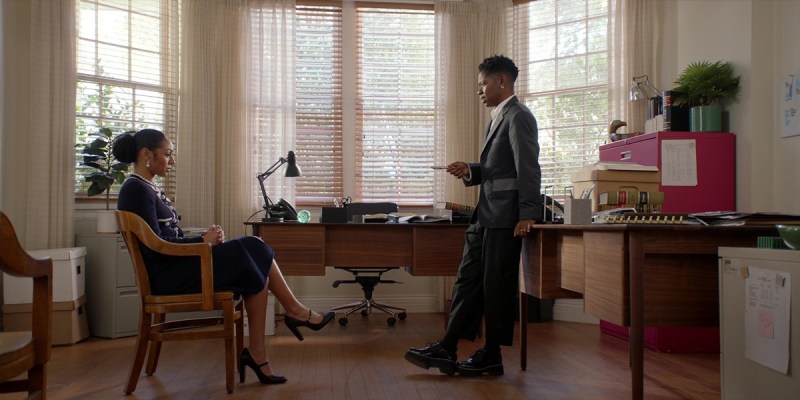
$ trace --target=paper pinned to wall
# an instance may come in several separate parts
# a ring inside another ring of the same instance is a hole
[[[749,274],[746,281],[745,316],[745,357],[784,374],[788,374],[789,362],[790,306],[791,300],[791,274],[762,268],[748,267]]]
[[[693,138],[686,140],[663,140],[661,143],[661,184],[664,186],[697,186],[697,163],[696,142]]]
[[[785,78],[780,89],[784,96],[781,109],[782,125],[781,133],[782,137],[786,137],[800,135],[800,73],[796,74],[792,74]]]

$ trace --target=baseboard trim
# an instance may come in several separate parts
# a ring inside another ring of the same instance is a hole
[[[376,300],[382,303],[404,307],[410,313],[431,313],[444,311],[440,299],[436,296],[419,295],[417,296],[376,296]],[[599,324],[599,319],[588,315],[583,312],[583,299],[559,299],[554,302],[553,320]],[[308,307],[320,311],[328,310],[333,307],[360,300],[360,298],[349,296],[300,296],[299,300]],[[276,310],[283,312],[282,308],[277,303]]]
[[[442,312],[441,300],[436,296],[420,295],[418,296],[375,296],[374,300],[384,304],[397,306],[406,308],[407,312],[412,313],[427,313]],[[361,298],[349,296],[302,296],[297,299],[307,306],[318,311],[327,310],[334,307],[361,300]]]
[[[588,315],[583,312],[583,308],[584,304],[583,299],[559,299],[554,302],[553,318],[554,320],[586,323],[595,324],[599,324],[599,319]]]

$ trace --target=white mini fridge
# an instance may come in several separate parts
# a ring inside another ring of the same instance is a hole
[[[726,400],[740,399],[745,400],[795,400],[800,399],[800,320],[800,251],[779,249],[739,248],[720,247],[719,252],[719,276],[721,355],[721,399]],[[786,366],[785,357],[788,352],[788,372],[784,373],[763,364],[771,362]],[[771,315],[773,306],[768,306],[767,314],[762,314],[762,299],[769,305],[774,305],[775,315]],[[779,344],[784,336],[788,328],[788,350]],[[776,311],[788,306],[788,321]],[[777,286],[790,283],[790,289],[776,290]],[[750,357],[746,357],[746,346],[749,346]],[[754,278],[763,276],[762,282],[756,282]],[[763,362],[754,361],[754,357],[761,358]],[[780,349],[780,353],[772,350]]]

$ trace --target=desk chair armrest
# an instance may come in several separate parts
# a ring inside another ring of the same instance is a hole
[[[156,251],[162,254],[174,256],[196,256],[200,257],[200,261],[202,308],[206,311],[214,310],[214,293],[213,270],[213,261],[211,244],[207,243],[202,243],[180,244],[168,242],[155,237],[162,242],[162,246]]]
[[[126,243],[130,240],[127,235],[128,231],[133,234],[137,240],[151,250],[161,254],[173,256],[195,256],[200,257],[200,263],[202,298],[202,309],[208,311],[214,309],[213,262],[211,244],[207,243],[172,243],[164,240],[157,236],[141,217],[133,213],[124,211],[116,211],[118,224]],[[128,243],[128,247],[133,247],[132,243]]]

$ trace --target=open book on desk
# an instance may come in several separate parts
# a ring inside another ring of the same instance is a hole
[[[702,221],[709,225],[728,226],[770,225],[783,224],[800,224],[800,215],[787,214],[770,212],[742,213],[740,212],[704,212],[691,214],[690,216]]]
[[[430,215],[425,215],[403,214],[397,213],[399,214],[390,214],[388,219],[392,222],[401,223],[449,223],[451,222],[450,218],[442,216]]]

